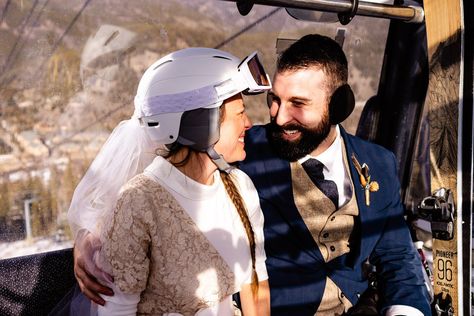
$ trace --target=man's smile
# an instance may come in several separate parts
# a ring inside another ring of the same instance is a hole
[[[295,129],[289,130],[291,129],[283,129],[282,132],[282,137],[286,140],[291,141],[295,140],[299,138],[301,134],[301,131]]]

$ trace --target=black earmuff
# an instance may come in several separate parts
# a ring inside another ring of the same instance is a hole
[[[354,94],[351,88],[348,84],[343,84],[335,90],[331,98],[329,105],[329,116],[331,125],[335,125],[340,123],[344,121],[352,112],[355,106],[355,99]]]

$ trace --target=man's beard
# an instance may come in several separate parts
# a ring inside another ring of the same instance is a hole
[[[267,128],[267,133],[269,142],[276,154],[281,158],[290,161],[295,161],[309,154],[317,148],[326,138],[329,134],[331,126],[328,115],[324,115],[322,121],[314,128],[307,128],[301,125],[293,123],[286,124],[282,126],[277,125],[273,117]],[[299,139],[292,141],[284,140],[284,130],[296,130],[301,132]]]

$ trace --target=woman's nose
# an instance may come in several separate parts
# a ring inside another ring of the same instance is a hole
[[[245,112],[244,123],[245,130],[247,130],[251,128],[253,124],[252,123],[252,122],[246,113]]]

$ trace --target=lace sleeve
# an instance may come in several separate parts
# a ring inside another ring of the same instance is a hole
[[[149,226],[152,222],[151,211],[154,209],[151,204],[151,200],[144,191],[132,186],[128,186],[121,194],[117,202],[116,210],[104,218],[101,235],[102,247],[100,257],[105,269],[113,276],[115,285],[125,293],[138,293],[143,291],[146,287],[149,269],[149,262],[148,251],[151,240],[149,232]]]

